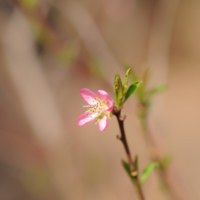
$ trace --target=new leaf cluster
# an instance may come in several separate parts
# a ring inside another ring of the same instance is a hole
[[[121,109],[123,105],[127,100],[135,91],[139,86],[140,84],[140,82],[138,81],[133,82],[128,88],[128,84],[129,74],[131,70],[131,68],[128,68],[125,74],[123,84],[120,77],[117,71],[115,74],[114,80],[114,84],[115,100],[115,105],[119,110]]]

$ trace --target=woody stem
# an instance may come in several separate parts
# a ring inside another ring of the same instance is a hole
[[[138,173],[134,165],[133,160],[131,156],[131,155],[127,141],[124,128],[124,120],[121,116],[121,111],[116,111],[118,112],[113,112],[113,113],[116,117],[118,122],[121,134],[121,135],[117,137],[122,143],[125,149],[125,151],[127,155],[128,161],[131,171],[131,175],[135,178],[136,182],[136,186],[140,200],[144,200],[144,196],[142,190],[140,182],[138,178]]]

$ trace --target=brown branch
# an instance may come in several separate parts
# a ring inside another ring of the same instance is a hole
[[[131,173],[132,176],[135,177],[137,190],[138,190],[138,194],[141,200],[144,200],[145,199],[143,194],[142,190],[138,177],[138,173],[134,165],[133,160],[131,156],[131,155],[127,141],[124,128],[124,118],[121,117],[121,111],[117,111],[119,112],[113,112],[113,113],[116,117],[118,122],[121,134],[122,135],[116,137],[122,142],[122,143],[125,149],[127,156],[130,167]]]

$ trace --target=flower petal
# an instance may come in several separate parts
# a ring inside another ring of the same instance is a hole
[[[108,125],[108,117],[106,116],[104,116],[103,119],[102,119],[98,121],[98,126],[100,131],[104,131],[106,129]]]
[[[91,112],[90,112],[86,112],[84,113],[80,116],[79,116],[77,121],[79,126],[81,126],[89,123],[94,120],[97,116],[99,114]]]
[[[83,99],[90,105],[95,105],[97,103],[95,98],[97,98],[97,95],[88,89],[86,88],[84,88],[80,90],[80,93]]]
[[[98,95],[100,98],[101,99],[106,101],[107,103],[109,99],[109,94],[103,90],[98,90]]]
[[[109,99],[108,101],[109,105],[109,108],[106,110],[109,111],[111,112],[113,109],[114,104],[112,100]]]

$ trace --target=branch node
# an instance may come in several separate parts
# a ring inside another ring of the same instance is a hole
[[[116,135],[117,139],[121,140],[121,136],[117,135],[117,137]]]
[[[132,171],[131,174],[131,176],[136,177],[138,174],[138,172],[136,171]]]

